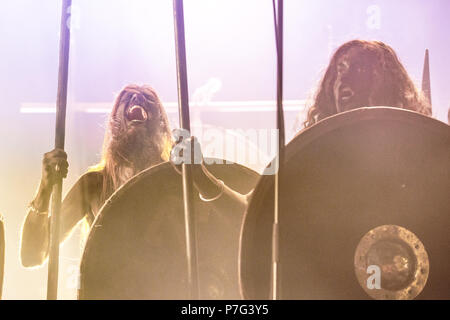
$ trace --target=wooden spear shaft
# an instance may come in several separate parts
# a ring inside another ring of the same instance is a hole
[[[70,14],[71,0],[63,0],[61,17],[60,38],[59,64],[58,79],[58,86],[56,106],[55,148],[64,149],[65,135],[65,123],[66,115],[67,93],[69,57],[70,37]],[[62,177],[58,177],[57,181],[53,188],[52,193],[51,213],[50,222],[50,241],[47,288],[47,300],[57,300],[59,260],[60,216],[62,197]]]
[[[195,214],[193,206],[193,185],[191,167],[183,163],[182,168],[183,197],[185,224],[186,253],[187,259],[187,277],[189,289],[190,299],[199,299],[199,294],[198,263],[197,256],[197,238],[196,231]],[[184,23],[183,0],[173,0],[175,31],[175,43],[177,67],[178,92],[178,96],[180,123],[180,127],[190,132],[189,102],[188,93],[186,57],[185,40]],[[194,159],[191,152],[191,160],[195,160]]]
[[[280,206],[279,199],[281,194],[280,189],[283,179],[282,179],[284,160],[285,134],[285,130],[283,106],[283,0],[277,0],[277,6],[275,6],[275,0],[273,0],[274,21],[277,57],[277,109],[276,120],[278,132],[278,167],[274,177],[274,219],[272,231],[272,255],[271,278],[271,299],[276,300],[280,299],[281,293],[281,271],[280,273],[281,263],[279,255],[280,239]]]
[[[424,61],[423,71],[422,78],[422,87],[421,89],[429,104],[431,109],[432,104],[431,95],[431,85],[430,76],[429,55],[429,51],[430,50],[426,49]]]

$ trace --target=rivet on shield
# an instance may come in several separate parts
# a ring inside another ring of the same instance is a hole
[[[394,225],[383,225],[370,230],[360,241],[355,252],[354,261],[355,273],[359,283],[366,293],[371,297],[375,299],[386,299],[393,300],[414,299],[422,291],[426,284],[429,272],[429,262],[428,255],[424,246],[417,236],[410,231],[402,227]]]

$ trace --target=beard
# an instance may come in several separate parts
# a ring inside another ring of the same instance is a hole
[[[138,125],[132,126],[119,134],[112,137],[106,151],[106,173],[110,176],[113,189],[117,189],[119,187],[130,178],[143,170],[165,161],[161,158],[164,147],[164,135],[160,131],[153,129],[147,125]]]

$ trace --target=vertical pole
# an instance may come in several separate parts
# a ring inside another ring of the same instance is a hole
[[[421,89],[424,95],[428,101],[426,101],[430,104],[430,109],[432,104],[431,95],[431,83],[430,79],[429,58],[429,51],[430,50],[426,49],[424,63],[422,79],[422,87]]]
[[[60,33],[59,67],[58,74],[58,86],[56,106],[55,148],[64,149],[65,135],[65,123],[66,115],[67,93],[69,57],[70,35],[70,12],[71,0],[63,0],[62,7]],[[62,177],[59,177],[53,188],[52,195],[50,226],[50,237],[49,260],[48,268],[47,297],[48,300],[57,300],[59,261],[60,215],[62,196]]]
[[[278,6],[276,10],[275,0],[273,0],[274,19],[277,56],[277,114],[276,118],[278,133],[278,169],[275,174],[274,185],[274,219],[272,231],[272,247],[271,282],[271,299],[276,300],[280,298],[280,272],[279,243],[280,230],[279,201],[280,187],[282,180],[282,175],[284,159],[285,132],[283,106],[283,0],[278,0]]]
[[[187,275],[190,297],[190,299],[199,299],[198,267],[197,254],[197,245],[195,215],[193,208],[193,187],[191,167],[183,163],[182,168],[183,198],[184,207],[185,227],[187,265]],[[173,4],[174,8],[175,36],[175,41],[177,68],[178,99],[180,120],[180,127],[190,132],[189,102],[187,78],[185,39],[184,26],[183,0],[174,0]],[[191,159],[194,159],[191,153]]]

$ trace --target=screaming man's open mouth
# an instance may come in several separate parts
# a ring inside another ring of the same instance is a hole
[[[127,110],[125,115],[128,121],[130,121],[134,123],[138,123],[145,122],[148,118],[148,114],[146,110],[141,106],[138,105],[134,105],[127,109]]]

